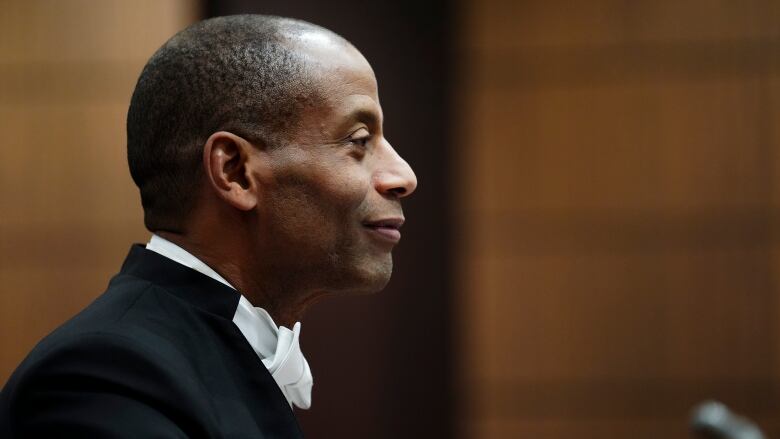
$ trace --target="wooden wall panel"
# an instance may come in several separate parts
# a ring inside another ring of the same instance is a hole
[[[771,438],[780,434],[780,302],[778,253],[780,112],[779,82],[780,8],[772,1],[519,1],[462,2],[460,123],[455,131],[462,137],[456,193],[464,197],[459,209],[460,336],[463,343],[459,376],[465,437],[609,438],[638,437],[687,438],[687,418],[694,403],[716,397],[759,422]]]
[[[669,1],[658,2],[622,0],[597,0],[589,2],[578,2],[565,0],[533,1],[490,0],[483,2],[463,2],[462,25],[469,30],[465,45],[492,49],[506,47],[616,45],[630,43],[697,43],[725,40],[752,40],[778,37],[780,30],[776,26],[780,10],[774,2],[763,0],[732,1],[728,0],[689,0],[677,2]]]
[[[117,271],[130,243],[149,239],[143,228],[139,197],[127,171],[125,141],[125,117],[134,83],[148,57],[171,35],[197,17],[197,2],[189,0],[112,0],[102,1],[80,0],[0,1],[0,131],[3,135],[3,146],[0,150],[0,335],[0,382],[4,383],[14,368],[39,339],[83,307],[103,290],[112,273]]]
[[[758,276],[752,263],[768,257],[763,251],[693,251],[687,254],[531,255],[471,261],[482,277],[480,298],[490,319],[485,326],[485,342],[477,348],[479,362],[474,368],[492,379],[504,381],[521,380],[612,380],[645,377],[669,377],[675,379],[749,379],[771,375],[771,345],[756,345],[755,340],[764,340],[772,328],[765,296],[744,293],[768,288],[766,277]],[[731,360],[715,363],[706,361],[720,358]],[[521,361],[526,355],[533,361]]]
[[[744,108],[761,108],[764,90],[759,79],[729,79],[690,84],[675,82],[669,84],[643,83],[589,86],[487,87],[474,97],[473,120],[479,132],[479,148],[471,148],[470,190],[478,210],[535,209],[609,209],[632,210],[665,209],[686,210],[727,208],[731,205],[761,205],[771,188],[754,171],[766,160],[763,139],[766,116],[758,118]],[[708,157],[692,166],[689,159],[696,156]],[[729,185],[721,184],[725,178],[731,180]]]

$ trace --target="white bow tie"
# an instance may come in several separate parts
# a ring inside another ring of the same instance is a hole
[[[263,363],[279,386],[289,402],[303,409],[308,409],[311,405],[311,393],[313,385],[313,378],[308,363],[300,350],[299,339],[301,323],[297,321],[292,330],[285,327],[279,327],[276,350],[273,356],[263,359]]]
[[[308,363],[300,349],[299,341],[301,324],[297,321],[292,330],[283,326],[277,326],[269,314],[262,308],[255,307],[242,295],[233,320],[271,374],[289,403],[303,409],[308,409],[311,405],[311,395],[313,384],[313,378]]]

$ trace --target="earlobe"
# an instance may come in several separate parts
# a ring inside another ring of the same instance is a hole
[[[220,131],[211,135],[204,146],[203,155],[203,163],[208,182],[217,196],[235,208],[245,211],[253,209],[258,204],[257,187],[252,180],[248,164],[253,147],[251,143],[241,137],[229,132]]]

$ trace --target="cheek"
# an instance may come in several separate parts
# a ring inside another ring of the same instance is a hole
[[[367,211],[366,200],[370,185],[368,179],[356,175],[315,172],[317,168],[309,169],[309,173],[298,173],[287,178],[277,178],[278,185],[271,196],[272,200],[269,207],[274,211],[268,213],[276,219],[277,226],[300,245],[317,242],[324,244],[329,241],[345,239],[345,230],[357,227]]]
[[[343,174],[329,181],[320,188],[321,199],[327,204],[326,208],[331,207],[334,211],[334,215],[345,217],[351,216],[359,221],[364,219],[362,216],[367,212],[367,202],[370,186],[368,179],[360,176],[352,176]]]

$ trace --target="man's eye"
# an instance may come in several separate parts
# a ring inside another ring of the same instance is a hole
[[[372,136],[366,127],[362,127],[355,131],[348,137],[347,142],[351,145],[357,146],[362,149],[365,149]]]
[[[350,143],[351,143],[358,146],[362,148],[365,148],[369,140],[369,136],[365,136],[367,137],[353,138],[350,139]]]

